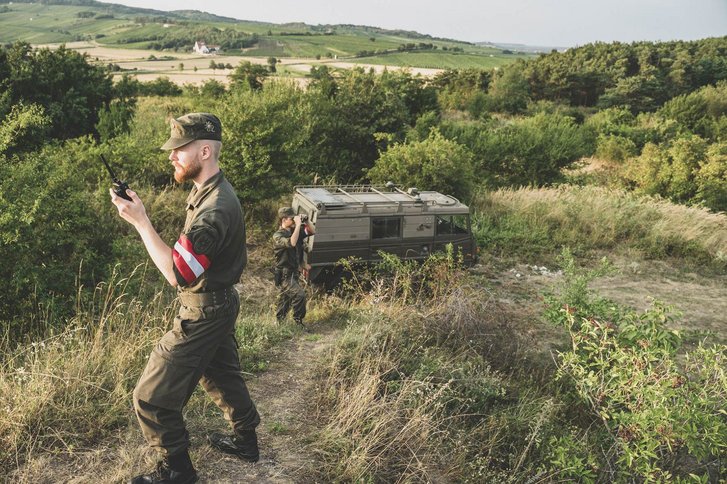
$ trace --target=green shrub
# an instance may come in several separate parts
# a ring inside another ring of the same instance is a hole
[[[0,125],[0,156],[10,156],[16,153],[31,151],[42,145],[45,141],[45,136],[50,126],[51,120],[40,105],[34,104],[27,106],[21,103],[13,106]]]
[[[673,98],[665,104],[657,113],[661,116],[672,119],[684,126],[691,132],[711,141],[718,140],[720,130],[717,126],[718,120],[727,114],[727,82],[721,82],[714,86],[706,86],[694,92]]]
[[[677,138],[667,145],[647,144],[641,154],[622,167],[621,174],[643,193],[661,195],[677,202],[702,204],[715,210],[725,210],[727,194],[725,179],[724,143],[717,143],[710,146],[704,139],[694,135],[684,135]]]
[[[220,98],[227,92],[226,88],[224,84],[214,79],[210,79],[202,83],[199,89],[199,92],[201,96],[209,98]]]
[[[245,204],[253,204],[264,199],[275,198],[291,189],[301,178],[296,165],[304,144],[308,141],[304,118],[307,109],[303,99],[303,92],[291,84],[276,81],[259,90],[234,89],[219,107],[218,114],[223,124],[223,151],[221,157],[221,166],[226,176],[235,188],[238,195]]]
[[[386,151],[382,153],[372,169],[368,171],[368,176],[373,183],[384,183],[391,180],[401,186],[416,187],[421,190],[434,190],[453,195],[465,200],[469,198],[474,179],[472,155],[465,147],[454,141],[446,139],[434,128],[425,140],[393,145]]]
[[[631,111],[620,106],[601,110],[591,116],[585,121],[585,125],[597,135],[616,135],[622,137],[630,138],[635,124],[635,118]]]
[[[634,142],[628,138],[616,135],[604,135],[602,134],[597,137],[595,156],[600,159],[612,162],[620,163],[632,157],[637,155],[637,148]]]
[[[442,127],[443,134],[469,148],[475,159],[475,176],[487,186],[493,187],[508,186],[545,185],[562,179],[561,170],[582,157],[592,154],[594,148],[591,132],[576,124],[571,118],[556,114],[539,113],[532,117],[512,121],[499,126],[494,123],[462,124],[447,124]]]
[[[94,133],[99,111],[109,103],[114,95],[111,78],[104,70],[89,63],[86,55],[67,48],[63,45],[53,50],[47,48],[35,49],[25,42],[18,42],[7,48],[0,48],[0,86],[10,105],[21,103],[28,105],[35,104],[42,106],[50,121],[47,127],[49,137],[56,139],[69,139]]]
[[[524,111],[530,99],[530,87],[527,78],[523,72],[524,62],[517,62],[495,73],[489,87],[489,94],[492,106],[495,110],[502,111],[513,114],[520,113]]]
[[[679,365],[677,355],[682,342],[680,333],[669,328],[673,316],[668,308],[658,303],[644,313],[629,311],[604,317],[597,308],[603,303],[593,301],[584,284],[590,277],[574,270],[571,256],[564,252],[566,297],[549,297],[548,319],[569,331],[572,346],[570,350],[558,353],[558,377],[569,382],[574,391],[600,421],[607,434],[607,440],[601,444],[606,461],[613,460],[618,466],[610,473],[618,482],[636,477],[650,482],[668,480],[676,476],[687,477],[695,471],[708,478],[712,460],[727,457],[727,425],[721,414],[727,403],[727,380],[724,370],[727,347],[720,345],[699,348],[685,357],[687,364]],[[569,460],[553,460],[552,465],[573,465]],[[574,293],[581,300],[572,305]],[[562,449],[566,442],[562,441],[556,444]]]
[[[174,83],[167,77],[159,77],[152,81],[141,83],[139,87],[139,94],[149,96],[158,96],[162,97],[169,96],[178,96],[182,94],[182,89]]]
[[[96,125],[96,129],[102,141],[107,141],[121,134],[129,132],[134,115],[136,104],[136,99],[131,99],[126,101],[115,101],[109,104],[110,105],[99,112],[99,121]]]
[[[698,174],[696,175],[697,193],[695,198],[713,209],[727,212],[727,142],[720,142],[709,147],[705,162],[701,164]]]
[[[34,319],[39,303],[43,303],[49,311],[64,315],[74,305],[76,280],[92,287],[107,274],[111,245],[114,235],[111,229],[110,217],[99,216],[103,202],[87,184],[88,178],[78,160],[68,156],[70,150],[48,146],[42,151],[29,154],[10,163],[0,163],[0,253],[5,261],[0,267],[0,285],[3,297],[0,303],[0,319],[11,322],[16,334],[25,334],[38,324]]]

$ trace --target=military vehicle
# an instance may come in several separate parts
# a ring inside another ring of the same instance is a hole
[[[476,261],[477,249],[471,230],[469,208],[453,197],[434,191],[420,191],[414,188],[403,191],[390,182],[383,186],[362,185],[296,186],[292,206],[297,213],[307,215],[315,228],[316,234],[308,239],[307,262],[311,267],[308,278],[314,282],[325,282],[341,259],[353,257],[362,262],[374,262],[380,259],[379,251],[395,254],[403,259],[424,259],[434,252],[444,250],[447,244],[452,244],[456,253],[461,253],[465,264],[471,265]]]

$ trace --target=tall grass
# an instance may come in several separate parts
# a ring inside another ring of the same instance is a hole
[[[71,450],[75,447],[92,442],[110,430],[127,424],[130,408],[130,394],[152,344],[162,334],[167,323],[171,319],[173,307],[168,293],[159,290],[151,301],[143,301],[126,293],[130,278],[121,278],[116,274],[109,282],[98,286],[87,304],[80,301],[76,315],[63,330],[47,338],[4,351],[0,371],[0,406],[3,410],[0,419],[0,469],[7,471],[12,466],[24,462],[32,453],[61,448]]]
[[[498,482],[512,477],[514,483],[533,475],[539,452],[535,445],[547,433],[557,406],[552,397],[527,388],[495,368],[490,359],[516,358],[512,351],[513,335],[508,330],[494,299],[480,287],[469,284],[463,272],[452,267],[450,258],[432,259],[418,268],[385,260],[383,264],[394,272],[374,271],[368,284],[358,274],[351,287],[348,327],[321,371],[321,386],[327,390],[318,397],[319,412],[325,423],[312,447],[322,461],[319,478],[324,481],[347,482]],[[433,273],[441,274],[440,278],[426,277]]]
[[[694,353],[690,376],[697,384],[679,389],[676,366],[659,383],[665,395],[679,395],[654,404],[653,381],[624,381],[636,373],[630,359],[608,360],[610,375],[626,375],[616,389],[590,395],[599,400],[598,413],[567,378],[559,378],[556,369],[572,363],[566,350],[554,356],[556,363],[544,371],[536,348],[517,343],[529,341],[509,327],[518,315],[497,303],[497,296],[453,266],[445,256],[417,266],[385,259],[381,265],[389,270],[356,275],[350,283],[348,325],[344,334],[321,369],[318,408],[323,425],[311,447],[321,460],[318,478],[327,482],[630,482],[695,474],[694,480],[710,479],[720,471],[724,428],[717,410],[724,400],[724,372],[719,370],[725,349]],[[592,276],[576,273],[572,263],[560,299],[545,298],[551,304],[544,316],[562,315],[561,308],[593,298],[584,279]],[[654,439],[649,440],[647,450],[633,449],[634,442],[622,440],[627,430],[647,419],[646,430],[667,435],[666,445],[656,444],[659,457],[651,457]],[[656,348],[670,332],[644,331],[637,336],[636,347]],[[607,406],[615,394],[628,386],[632,407]],[[576,378],[576,385],[607,385],[588,372],[591,366]],[[603,303],[612,319],[627,312]],[[679,401],[697,402],[666,411],[672,403]],[[652,321],[648,315],[632,316],[640,321]],[[632,424],[628,429],[613,420]],[[647,424],[658,421],[654,431]],[[659,417],[648,420],[658,409]],[[426,277],[433,272],[444,277]],[[638,402],[650,403],[638,409]],[[446,270],[432,271],[436,265]]]
[[[479,192],[472,204],[476,210],[475,229],[481,248],[507,255],[523,255],[532,257],[559,253],[558,247],[567,246],[579,251],[618,249],[634,249],[651,258],[675,257],[688,259],[719,268],[727,268],[727,215],[696,207],[687,207],[656,198],[640,196],[624,191],[593,187],[562,186],[557,188],[539,188],[503,189],[492,192]]]
[[[168,329],[177,309],[174,291],[161,287],[154,291],[143,285],[145,266],[141,266],[125,278],[116,271],[110,280],[97,286],[91,297],[85,297],[80,289],[74,318],[62,329],[29,343],[13,344],[8,339],[0,352],[0,475],[7,475],[13,469],[49,452],[71,452],[75,449],[92,445],[134,420],[131,404],[131,393],[154,344]],[[257,371],[265,368],[263,356],[271,347],[295,333],[293,326],[277,324],[270,308],[272,291],[259,289],[263,282],[254,277],[247,277],[248,291],[258,291],[253,305],[245,294],[241,298],[241,312],[236,331],[244,371]],[[193,399],[189,407],[204,405],[205,399]],[[193,416],[199,414],[200,408],[191,408]]]

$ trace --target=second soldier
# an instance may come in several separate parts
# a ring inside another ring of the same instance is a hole
[[[277,303],[276,316],[278,322],[283,322],[292,307],[294,321],[307,330],[304,321],[306,313],[306,292],[300,281],[301,272],[307,268],[304,261],[304,241],[309,236],[314,235],[315,231],[311,224],[302,215],[297,215],[292,207],[283,207],[278,210],[279,229],[273,234],[273,242],[275,262],[275,284],[279,291]]]

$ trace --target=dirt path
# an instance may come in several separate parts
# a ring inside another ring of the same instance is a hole
[[[195,459],[200,477],[200,482],[231,483],[247,482],[266,483],[286,483],[301,482],[315,461],[306,451],[306,445],[316,428],[313,418],[314,407],[311,403],[312,397],[317,390],[314,386],[313,371],[317,362],[332,346],[339,334],[338,330],[329,329],[322,332],[305,334],[288,342],[271,356],[271,367],[257,378],[251,379],[248,385],[261,417],[261,424],[258,430],[261,459],[257,464],[246,464],[235,458],[219,453],[206,444],[198,448]],[[218,426],[224,431],[224,423],[217,419]]]
[[[206,435],[213,431],[229,432],[229,428],[216,407],[206,395],[195,395],[189,407],[196,407],[187,412],[186,419],[192,445],[191,454],[202,483],[284,483],[303,482],[313,463],[311,456],[306,452],[306,446],[317,428],[312,418],[314,407],[309,403],[316,391],[313,374],[318,361],[333,345],[342,330],[334,328],[318,328],[312,333],[300,333],[290,340],[272,349],[268,358],[270,365],[267,370],[255,376],[245,377],[251,394],[261,415],[261,424],[258,428],[261,458],[257,464],[250,464],[212,449],[206,441]],[[127,482],[132,475],[152,469],[157,456],[144,442],[136,422],[130,412],[128,425],[92,448],[63,449],[59,450],[39,449],[36,457],[9,476],[0,476],[0,482],[47,483]],[[195,405],[194,398],[204,403]]]

